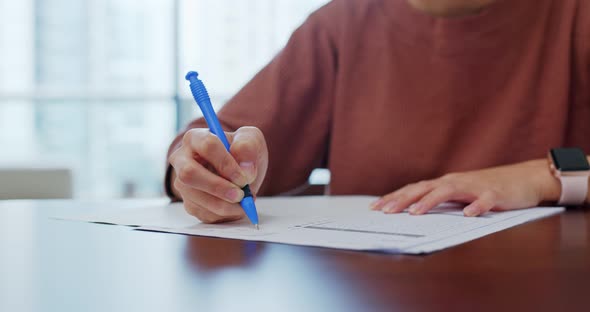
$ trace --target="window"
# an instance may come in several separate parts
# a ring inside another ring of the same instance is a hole
[[[291,32],[315,9],[328,1],[324,0],[184,0],[169,1],[147,0],[94,0],[78,1],[56,0],[0,0],[0,163],[55,163],[73,168],[76,198],[93,198],[161,195],[166,151],[176,131],[198,114],[184,80],[184,73],[189,70],[198,70],[206,81],[214,103],[217,109],[271,59],[286,42]]]

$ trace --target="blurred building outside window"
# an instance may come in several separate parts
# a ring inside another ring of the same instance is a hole
[[[161,196],[166,151],[177,130],[199,115],[184,80],[184,72],[197,69],[206,82],[217,110],[234,94],[282,48],[295,28],[300,25],[311,12],[327,2],[327,0],[100,0],[71,1],[63,0],[0,0],[0,163],[43,163],[64,165],[73,169],[75,186],[74,196],[78,198],[142,197]]]

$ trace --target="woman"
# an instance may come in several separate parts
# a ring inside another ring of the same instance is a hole
[[[557,202],[563,192],[560,181],[552,174],[545,156],[552,147],[573,146],[590,151],[590,115],[590,1],[580,0],[385,0],[378,1],[336,0],[315,12],[292,36],[286,47],[233,98],[218,113],[232,143],[231,155],[207,129],[203,119],[196,120],[173,143],[169,152],[170,167],[166,178],[169,195],[183,200],[187,211],[204,222],[222,222],[243,218],[243,211],[237,203],[244,196],[239,187],[249,183],[256,194],[263,195],[281,194],[304,184],[312,169],[325,166],[331,170],[330,195],[361,194],[383,195],[371,208],[394,214],[409,208],[410,213],[421,215],[443,201],[465,202],[465,216],[477,216],[490,210],[515,209],[535,206],[542,202]],[[584,191],[578,182],[576,196],[587,200],[587,177]]]

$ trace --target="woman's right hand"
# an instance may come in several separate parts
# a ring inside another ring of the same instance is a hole
[[[226,136],[231,146],[228,153],[220,139],[207,129],[199,128],[188,130],[183,137],[181,147],[171,154],[169,161],[174,169],[171,179],[172,189],[175,195],[183,200],[186,211],[205,223],[217,223],[238,220],[245,216],[244,212],[239,204],[244,195],[242,187],[249,183],[253,196],[257,193],[265,176],[268,165],[268,149],[263,134],[257,127],[243,127],[234,132],[226,132]]]

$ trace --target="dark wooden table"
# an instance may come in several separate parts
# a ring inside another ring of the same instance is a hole
[[[590,211],[580,209],[506,230],[444,251],[424,256],[409,256],[356,252],[136,231],[125,227],[55,220],[49,217],[60,214],[81,212],[107,206],[128,209],[162,201],[121,201],[105,203],[93,203],[74,201],[0,201],[0,311],[354,311],[480,311],[484,310],[501,311],[590,311]]]

